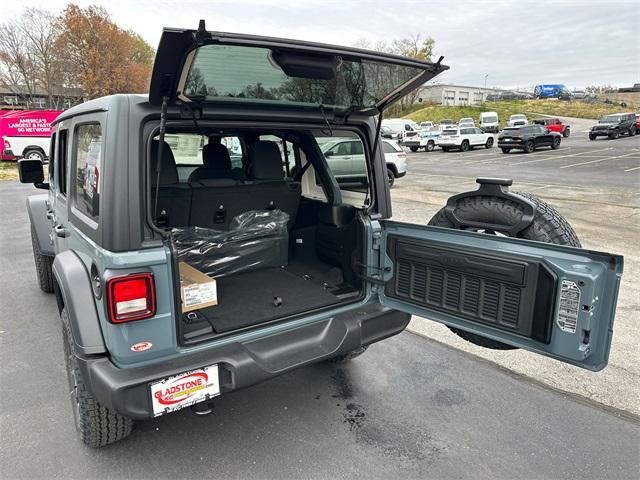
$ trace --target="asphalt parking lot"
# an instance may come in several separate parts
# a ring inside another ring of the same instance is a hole
[[[557,208],[572,224],[585,248],[624,254],[625,267],[615,323],[613,343],[609,365],[604,371],[595,374],[522,351],[498,352],[475,347],[452,334],[444,327],[416,317],[410,328],[437,340],[472,353],[555,388],[577,394],[611,407],[640,415],[640,353],[637,348],[640,338],[638,326],[640,289],[637,280],[640,276],[640,256],[636,242],[640,235],[640,136],[590,141],[586,133],[592,122],[587,120],[563,119],[573,127],[571,137],[563,138],[560,150],[544,148],[530,154],[515,152],[504,154],[497,148],[478,148],[468,152],[421,152],[408,154],[408,174],[395,183],[392,193],[394,219],[425,224],[452,194],[477,189],[475,179],[480,176],[513,178],[513,189],[535,193]]]
[[[36,284],[24,200],[33,188],[3,182],[0,186],[1,217],[4,227],[0,233],[0,291],[2,307],[0,314],[0,417],[1,435],[0,466],[3,478],[340,478],[595,478],[635,478],[640,464],[638,458],[638,419],[593,406],[578,398],[541,387],[485,361],[410,332],[373,346],[366,354],[347,365],[321,364],[305,368],[254,387],[219,397],[214,414],[200,418],[186,411],[140,423],[131,438],[100,450],[87,449],[76,437],[69,403],[55,298],[39,291]]]

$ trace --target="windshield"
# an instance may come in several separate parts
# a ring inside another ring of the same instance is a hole
[[[339,58],[335,79],[313,79],[289,76],[277,64],[270,49],[231,45],[208,44],[197,49],[181,93],[191,100],[215,100],[246,99],[270,102],[287,102],[301,104],[336,106],[348,108],[352,106],[371,107],[395,90],[423,73],[423,69],[407,66],[361,59],[351,60]]]
[[[498,120],[497,116],[486,116],[488,117],[483,117],[482,121],[485,123],[493,123],[498,121]]]
[[[509,118],[512,120],[515,120],[526,119],[526,116],[522,114],[515,114],[517,115],[513,115]]]
[[[621,121],[621,117],[617,115],[610,115],[604,117],[599,120],[599,123],[617,123]]]
[[[473,121],[473,119],[471,118],[462,118],[460,121],[460,123],[472,123]]]

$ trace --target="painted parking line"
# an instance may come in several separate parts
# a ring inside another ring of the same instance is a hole
[[[627,169],[625,169],[624,172],[629,172],[634,171],[640,169],[640,166],[636,166],[638,167],[634,167]]]
[[[587,154],[592,154],[598,152],[610,150],[613,148],[611,147],[595,150],[589,150],[572,154],[562,155],[550,155],[548,154],[543,158],[525,161],[514,164],[519,165],[525,164],[536,163],[548,160],[573,157],[580,156]]]
[[[637,152],[632,152],[627,154],[611,157],[607,157],[600,159],[583,162],[574,164],[567,165],[559,167],[559,168],[563,169],[568,168],[597,163],[605,161],[623,158],[629,157],[633,155],[637,155]]]

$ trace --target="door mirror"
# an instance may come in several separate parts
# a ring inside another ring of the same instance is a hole
[[[44,182],[44,174],[42,161],[37,159],[20,159],[18,163],[19,178],[21,183],[33,183],[36,188],[49,189],[49,183]]]
[[[325,154],[324,153],[325,157],[330,157],[335,155],[335,152],[331,150],[329,152],[328,150]]]

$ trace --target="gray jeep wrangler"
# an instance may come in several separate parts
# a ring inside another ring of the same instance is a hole
[[[594,371],[606,367],[623,259],[616,255],[583,250],[570,226],[553,208],[531,195],[509,192],[509,180],[479,179],[480,190],[455,195],[427,226],[391,221],[391,203],[384,156],[380,146],[380,119],[386,107],[447,68],[441,64],[351,48],[289,40],[205,31],[203,22],[198,30],[164,29],[158,50],[148,95],[114,95],[86,102],[63,113],[54,124],[48,180],[39,161],[25,158],[19,165],[21,180],[49,192],[27,198],[39,288],[55,294],[61,318],[67,370],[76,425],[84,443],[96,448],[129,436],[134,421],[166,414],[188,406],[205,413],[215,397],[322,360],[353,358],[371,344],[404,331],[412,314],[445,324],[467,340],[491,348],[522,348]],[[340,162],[328,162],[320,146],[337,138],[348,138],[364,152],[356,161],[345,154]]]

